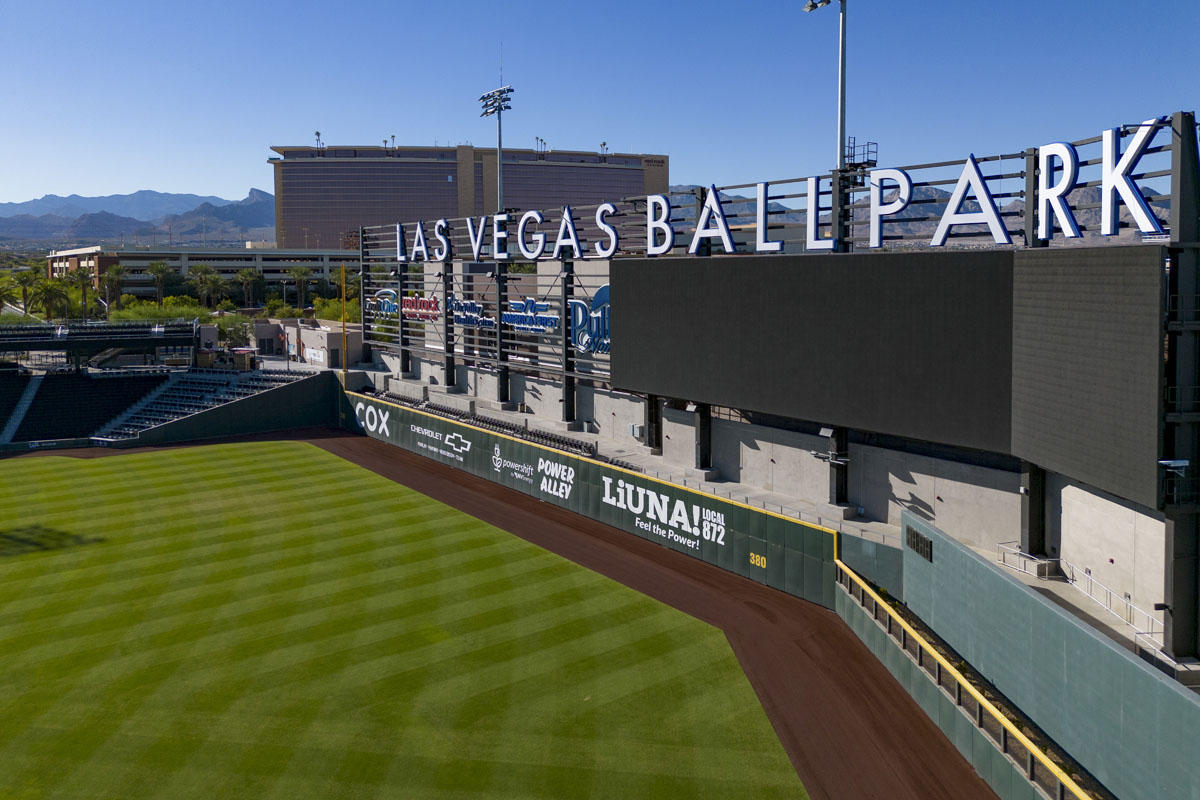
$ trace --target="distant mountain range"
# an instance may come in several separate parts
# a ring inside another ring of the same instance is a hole
[[[274,237],[274,196],[252,188],[245,199],[237,201],[187,194],[171,194],[149,191],[103,197],[83,197],[76,195],[64,198],[51,195],[29,202],[0,204],[0,243],[47,243],[59,247],[123,239],[163,243],[202,240],[215,244],[259,237]]]
[[[234,202],[219,197],[166,193],[149,190],[141,190],[131,194],[89,197],[73,194],[66,197],[55,195],[46,195],[38,199],[17,203],[0,203],[0,218],[24,215],[35,216],[50,215],[71,218],[102,212],[144,221],[153,221],[168,215],[185,213],[204,203],[221,206]]]

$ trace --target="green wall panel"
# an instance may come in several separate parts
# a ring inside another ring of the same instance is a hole
[[[904,595],[907,606],[1024,712],[1077,761],[1122,800],[1200,800],[1200,696],[1182,687],[1125,649],[920,518],[905,512],[902,522],[932,539],[933,563],[905,547],[902,554]]]

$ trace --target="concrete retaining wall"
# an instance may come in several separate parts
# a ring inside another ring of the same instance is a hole
[[[1162,612],[1152,612],[1153,604],[1164,601],[1165,550],[1165,523],[1161,514],[1118,499],[1101,491],[1070,480],[1060,475],[1050,473],[1047,477],[1046,500],[1047,549],[1050,555],[1066,559],[1077,569],[1076,579],[1082,579],[1085,570],[1090,569],[1093,578],[1120,593],[1129,593],[1133,604],[1162,620]]]
[[[972,546],[993,550],[997,542],[1012,541],[1020,537],[1020,474],[853,443],[849,446],[850,476],[848,491],[850,504],[864,507],[866,517],[898,525],[905,511],[932,522],[947,533]]]

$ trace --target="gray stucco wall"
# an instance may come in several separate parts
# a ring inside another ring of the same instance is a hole
[[[859,444],[849,446],[850,463],[849,498],[851,504],[864,507],[866,517],[899,525],[905,510],[933,523],[959,540],[983,549],[994,549],[996,543],[1020,539],[1020,474],[1012,473]]]
[[[827,452],[828,440],[820,437],[716,418],[712,422],[712,450],[713,466],[718,469],[723,478],[776,492],[793,495],[815,502],[829,501],[830,480],[828,463],[811,456],[809,451]]]
[[[664,407],[662,415],[663,460],[668,464],[681,467],[691,468],[696,466],[696,446],[695,413]]]
[[[1133,604],[1162,620],[1162,612],[1153,612],[1153,604],[1164,600],[1165,551],[1165,524],[1160,513],[1118,499],[1106,493],[1055,474],[1048,474],[1047,478],[1046,503],[1047,548],[1051,556],[1058,556],[1073,564],[1079,580],[1088,568],[1093,578],[1121,595],[1129,592]]]

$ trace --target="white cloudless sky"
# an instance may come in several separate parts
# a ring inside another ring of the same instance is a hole
[[[478,95],[499,85],[502,39],[504,82],[514,85],[513,110],[505,115],[505,145],[531,149],[539,136],[553,148],[589,150],[606,141],[613,152],[667,153],[673,183],[747,183],[827,172],[835,158],[838,2],[806,15],[800,2],[658,2],[533,3],[519,2],[224,2],[170,4],[116,0],[106,3],[9,0],[0,25],[0,202],[22,201],[48,194],[103,195],[147,189],[241,198],[252,187],[273,191],[269,145],[311,145],[316,130],[329,145],[378,145],[393,135],[401,145],[458,144],[495,145],[495,125],[479,118]],[[1047,0],[1032,2],[848,0],[848,135],[878,142],[880,166],[964,158],[1097,135],[1102,129],[1200,106],[1200,58],[1194,53],[1200,12],[1198,0]]]

